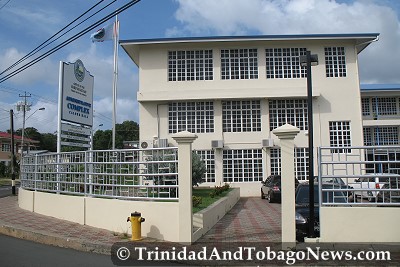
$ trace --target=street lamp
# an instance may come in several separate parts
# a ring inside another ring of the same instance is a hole
[[[307,100],[308,122],[308,147],[309,157],[308,162],[309,168],[308,172],[309,188],[309,214],[310,218],[309,223],[309,238],[315,238],[315,233],[314,226],[315,222],[314,205],[314,174],[313,139],[313,118],[312,95],[312,83],[311,66],[315,66],[318,65],[318,55],[316,54],[311,55],[311,52],[307,50],[305,55],[300,56],[300,63],[302,67],[306,67],[307,79]]]
[[[94,133],[98,128],[103,126],[103,124],[99,124],[93,131],[92,129],[91,136],[91,149],[92,151],[94,147],[93,136],[94,138]]]
[[[25,117],[25,105],[24,107],[24,111],[23,126],[22,130],[21,147],[21,157],[23,156],[24,150],[24,143],[25,127],[25,122],[33,115],[38,111],[40,111],[38,110],[42,111],[46,109],[43,107],[40,108],[34,111],[31,115],[26,118]]]

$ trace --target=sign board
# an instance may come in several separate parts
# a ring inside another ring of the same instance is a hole
[[[68,146],[81,147],[90,148],[90,146],[92,145],[83,143],[67,142],[63,141],[62,140],[61,145]]]
[[[61,138],[69,139],[73,140],[77,140],[86,142],[90,142],[91,141],[90,138],[86,137],[76,136],[68,134],[61,134]]]
[[[60,75],[62,75],[60,83],[61,97],[59,105],[61,105],[61,120],[88,126],[93,126],[93,94],[94,78],[85,68],[82,61],[78,59],[75,63],[68,63],[62,62],[62,66],[60,70]]]
[[[87,136],[91,135],[91,129],[89,128],[84,127],[80,126],[72,125],[73,124],[62,123],[61,126],[61,130],[64,132],[74,133],[76,134],[87,135]]]

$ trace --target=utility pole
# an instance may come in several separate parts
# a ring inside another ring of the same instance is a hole
[[[24,139],[25,125],[26,111],[29,111],[31,106],[32,105],[27,103],[27,98],[32,96],[30,95],[32,94],[27,95],[27,93],[25,90],[24,95],[19,94],[19,98],[20,97],[24,98],[24,101],[21,103],[20,101],[17,105],[17,110],[20,111],[22,106],[23,116],[23,124],[22,131],[21,148],[22,146],[21,153],[21,157],[23,157],[24,149]]]
[[[15,195],[16,195],[15,181],[15,154],[14,149],[15,151],[14,138],[14,131],[13,116],[13,111],[11,108],[10,113],[10,125],[11,143],[11,169],[12,187],[12,194]]]

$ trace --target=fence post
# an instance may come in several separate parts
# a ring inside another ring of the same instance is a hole
[[[289,124],[286,124],[278,128],[277,128],[272,131],[280,140],[281,154],[281,173],[282,201],[281,208],[282,216],[281,214],[282,222],[282,249],[290,249],[296,247],[296,236],[295,213],[295,186],[294,163],[294,139],[300,131],[299,129]]]
[[[197,139],[197,135],[194,134],[187,131],[183,131],[175,134],[171,137],[178,143],[178,178],[179,210],[179,243],[191,244],[193,235],[193,226],[192,203],[192,144],[195,139]]]

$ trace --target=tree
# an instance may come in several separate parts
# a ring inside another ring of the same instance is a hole
[[[123,141],[139,141],[139,126],[136,122],[132,121],[125,121],[121,124],[116,124],[116,136],[115,145],[116,149],[123,149]],[[99,130],[94,133],[94,150],[100,150],[111,149],[112,145],[112,130],[107,130],[103,131]]]
[[[45,150],[47,150],[51,152],[56,152],[57,150],[57,136],[56,134],[48,133],[44,133],[46,134],[41,134],[40,147],[40,149]]]
[[[94,144],[93,149],[96,150],[106,150],[111,148],[112,144],[112,131],[110,130],[101,131],[103,130],[97,130],[94,135],[93,140]]]
[[[123,141],[138,141],[139,139],[139,126],[136,122],[132,121],[125,121],[121,124],[116,124],[116,148],[122,149],[123,147]]]
[[[192,153],[192,185],[194,186],[198,186],[198,184],[202,183],[204,174],[207,172],[206,166],[200,155],[198,155],[194,150]]]

